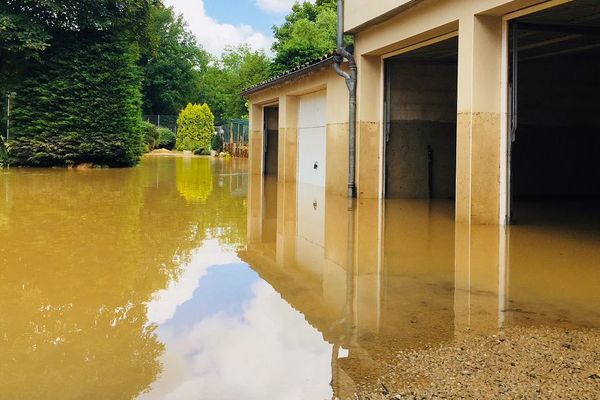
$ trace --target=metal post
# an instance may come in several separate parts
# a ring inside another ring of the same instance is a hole
[[[16,97],[16,92],[9,92],[7,95],[7,115],[6,134],[6,139],[8,142],[10,131],[10,116],[11,100],[15,95]]]
[[[157,127],[160,128],[160,114],[158,114],[157,123]]]
[[[10,103],[11,95],[9,92],[7,95],[7,113],[6,132],[6,140],[7,142],[9,138],[10,124]]]

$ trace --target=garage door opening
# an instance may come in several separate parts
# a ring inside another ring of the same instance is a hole
[[[455,197],[456,161],[457,85],[458,38],[452,38],[388,59],[385,66],[385,148],[384,189],[386,198],[447,199]]]
[[[278,172],[278,151],[279,145],[278,141],[279,135],[279,107],[264,107],[264,175],[277,176]]]
[[[598,207],[600,196],[600,100],[600,3],[595,0],[581,0],[525,16],[511,22],[509,42],[510,46],[510,111],[509,126],[512,223],[520,224],[568,218],[593,220],[599,216]]]

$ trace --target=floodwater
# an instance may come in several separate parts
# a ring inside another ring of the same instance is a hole
[[[560,326],[582,328],[600,328],[600,230],[594,221],[583,226],[546,223],[544,218],[511,228],[461,226],[453,223],[453,202],[410,200],[362,200],[349,212],[347,199],[324,194],[322,190],[248,176],[245,160],[147,156],[138,168],[105,170],[25,169],[0,170],[0,399],[327,399],[352,397],[358,385],[377,381],[396,352],[452,342],[466,331],[490,335],[508,327]]]

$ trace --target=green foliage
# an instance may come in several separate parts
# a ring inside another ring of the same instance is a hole
[[[5,92],[9,90],[33,60],[39,60],[39,54],[48,47],[51,37],[46,31],[45,27],[41,24],[32,20],[22,13],[18,13],[10,9],[7,4],[3,3],[0,6],[0,91]]]
[[[143,95],[144,99],[143,109],[145,114],[165,114],[176,115],[188,103],[196,100],[199,89],[200,76],[208,64],[209,58],[208,54],[198,46],[195,37],[187,30],[182,15],[176,16],[171,8],[159,4],[150,9],[148,32],[149,40],[142,46],[140,63],[144,71]]]
[[[19,89],[15,100],[14,115],[9,143],[11,162],[20,165],[44,166],[89,163],[114,166],[128,166],[136,164],[142,152],[143,141],[140,116],[141,116],[140,74],[127,44],[108,36],[100,35],[89,39],[72,33],[60,37],[61,46],[52,46],[44,58],[44,62],[31,70]]]
[[[269,77],[269,73],[271,61],[262,51],[252,51],[248,45],[243,45],[227,49],[219,60],[214,60],[202,75],[200,85],[201,101],[208,103],[215,114],[216,124],[221,125],[230,119],[241,118],[248,116],[247,104],[240,94],[243,89],[265,80]]]
[[[282,25],[273,27],[275,41],[272,48],[276,55],[271,70],[274,75],[280,74],[294,67],[319,57],[335,49],[336,45],[337,5],[336,0],[317,0],[315,4],[307,2],[295,4]]]
[[[147,149],[149,151],[156,149],[160,139],[160,135],[158,129],[155,125],[151,123],[146,121],[142,121],[141,126],[144,138],[144,142]]]
[[[9,86],[18,80],[29,69],[31,60],[39,60],[41,53],[52,45],[53,39],[63,34],[77,32],[81,34],[111,33],[129,42],[146,42],[146,28],[149,9],[156,0],[99,0],[95,1],[83,0],[5,0],[0,3],[0,89],[4,86]],[[61,42],[54,40],[55,45]]]
[[[217,134],[214,134],[211,143],[211,149],[217,152],[221,152],[223,149],[223,140],[221,136]]]
[[[206,102],[205,104],[189,104],[181,112],[177,121],[178,127],[176,143],[177,150],[181,151],[188,150],[192,151],[197,150],[202,150],[209,151],[211,142],[214,131],[214,116]]]
[[[4,140],[2,137],[0,140],[0,167],[8,166],[9,164],[9,160],[7,151]]]
[[[159,140],[156,148],[162,148],[166,149],[171,150],[175,148],[176,140],[176,136],[174,132],[170,129],[166,128],[158,128]]]
[[[147,28],[150,8],[159,0],[6,0],[0,3],[0,92],[16,91],[13,128],[14,135],[8,143],[11,161],[20,165],[43,166],[88,162],[119,166],[136,164],[142,149],[142,129],[140,125],[141,103],[141,78],[135,64],[139,56],[139,43],[147,42]]]
[[[21,0],[4,0],[5,8],[19,13],[45,26],[48,31],[56,32],[60,31],[81,32],[87,31],[106,32],[110,31],[114,32],[119,31],[139,35],[143,30],[149,9],[154,0]]]

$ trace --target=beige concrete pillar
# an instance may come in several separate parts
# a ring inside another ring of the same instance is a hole
[[[458,118],[457,123],[457,162],[456,215],[457,222],[479,224],[498,224],[500,220],[500,153],[502,133],[501,112],[502,86],[501,82],[503,55],[503,23],[501,17],[478,16],[468,15],[460,19],[459,26]]]
[[[276,258],[277,264],[281,269],[291,265],[295,262],[296,254],[297,208],[297,185],[293,182],[286,182],[280,180],[278,184],[277,234],[276,253]]]
[[[247,207],[248,211],[247,224],[247,237],[249,245],[260,243],[262,238],[262,211],[263,189],[263,179],[262,175],[250,173],[249,177],[248,190],[248,203]]]
[[[298,98],[295,96],[288,96],[284,95],[279,98],[279,154],[278,177],[280,181],[291,182],[296,182],[297,154],[297,139],[298,109]]]
[[[263,147],[263,107],[259,105],[250,104],[249,127],[250,131],[249,134],[249,175],[263,175],[264,154]]]
[[[354,261],[356,318],[355,323],[361,334],[376,334],[379,330],[381,303],[382,256],[381,258],[383,228],[381,222],[381,201],[377,199],[363,199],[357,201],[355,214],[354,241],[355,256]]]
[[[262,167],[263,163],[262,138],[263,110],[261,106],[250,104],[249,127],[249,163],[248,206],[248,223],[247,232],[249,244],[256,244],[261,242],[262,222],[263,174]]]
[[[506,232],[504,226],[482,225],[473,225],[457,223],[455,230],[455,326],[458,334],[468,329],[484,332],[492,331],[500,327],[503,323],[503,311],[505,304],[507,264],[506,255]]]
[[[359,71],[357,93],[358,98],[357,111],[357,138],[356,161],[356,174],[357,194],[359,198],[379,198],[381,194],[381,179],[382,175],[381,166],[381,143],[382,95],[381,91],[382,81],[382,61],[380,57],[372,56],[361,56],[357,61]],[[356,54],[361,54],[357,49]]]

